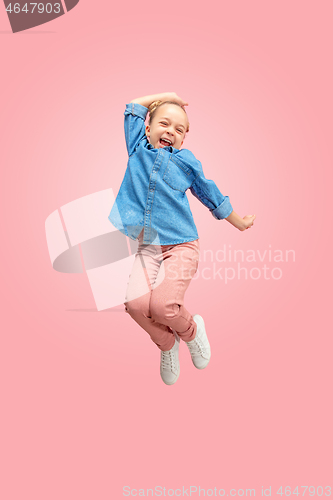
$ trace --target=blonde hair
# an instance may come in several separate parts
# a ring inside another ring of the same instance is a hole
[[[185,110],[179,103],[172,101],[159,101],[159,100],[151,103],[148,108],[149,114],[149,119],[148,124],[150,125],[152,120],[155,115],[157,109],[162,105],[167,104],[171,104],[179,106],[185,113],[187,117],[187,114]],[[189,125],[188,116],[187,119],[188,124],[185,133],[189,132]]]

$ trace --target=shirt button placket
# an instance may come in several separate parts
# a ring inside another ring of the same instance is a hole
[[[154,193],[156,186],[156,178],[160,167],[163,160],[163,151],[159,150],[156,160],[153,166],[149,181],[148,192],[148,196],[146,206],[145,216],[144,231],[144,240],[149,243],[151,243],[151,214],[153,203]]]

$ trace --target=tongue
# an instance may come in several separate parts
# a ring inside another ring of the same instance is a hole
[[[163,140],[163,139],[160,140],[161,144],[162,144],[166,146],[169,146],[169,143],[168,142]]]

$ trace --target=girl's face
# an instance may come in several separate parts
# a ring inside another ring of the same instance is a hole
[[[185,136],[188,124],[187,116],[180,106],[170,104],[166,104],[160,106],[156,111],[150,126],[146,125],[146,134],[150,143],[155,148],[162,148],[166,146],[171,146],[177,149],[180,149],[184,141]]]

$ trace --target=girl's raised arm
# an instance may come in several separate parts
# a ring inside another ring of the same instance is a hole
[[[174,101],[181,105],[182,106],[186,106],[189,104],[188,103],[184,101],[174,92],[165,92],[167,93],[162,93],[150,95],[134,99],[129,102],[133,103],[137,103],[147,108],[148,108],[150,104],[156,101]]]

